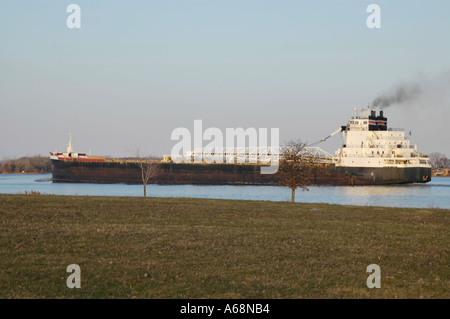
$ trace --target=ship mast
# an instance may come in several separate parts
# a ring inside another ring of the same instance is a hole
[[[69,142],[67,149],[67,153],[69,154],[70,157],[73,152],[72,141],[72,132],[69,132],[69,137],[70,135]]]

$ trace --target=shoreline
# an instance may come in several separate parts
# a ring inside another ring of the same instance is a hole
[[[432,207],[412,207],[398,206],[394,207],[390,206],[357,205],[349,205],[329,203],[319,202],[298,202],[292,203],[288,200],[284,201],[266,200],[238,199],[209,198],[201,197],[165,197],[149,196],[145,198],[141,195],[137,196],[121,196],[113,195],[109,196],[101,195],[69,195],[45,193],[41,193],[38,191],[29,190],[24,193],[16,193],[12,194],[4,193],[0,193],[0,200],[2,196],[16,196],[39,197],[37,196],[46,197],[44,196],[53,197],[70,198],[79,199],[83,198],[94,199],[102,199],[108,201],[112,201],[116,199],[129,200],[127,199],[134,200],[183,200],[214,201],[254,203],[262,204],[266,203],[302,205],[333,206],[337,206],[343,208],[347,207],[350,208],[362,208],[366,207],[371,208],[396,209],[425,210],[437,210],[448,211],[450,214],[450,209],[446,208]],[[282,185],[277,187],[283,187]]]

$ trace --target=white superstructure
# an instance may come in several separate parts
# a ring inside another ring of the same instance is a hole
[[[429,158],[424,156],[417,151],[417,145],[411,145],[409,139],[405,138],[405,133],[403,129],[397,129],[387,128],[387,119],[383,115],[383,110],[377,117],[375,111],[366,108],[362,108],[360,114],[355,113],[353,117],[349,120],[347,125],[341,128],[343,140],[342,147],[336,151],[336,156],[333,161],[337,167],[418,167],[431,168]]]
[[[430,159],[418,152],[417,145],[411,145],[403,129],[388,128],[387,119],[381,110],[377,116],[375,111],[367,107],[355,112],[347,124],[320,141],[306,146],[300,155],[313,156],[319,161],[325,164],[333,164],[337,167],[370,168],[431,168]],[[204,148],[200,147],[183,155],[176,156],[168,155],[164,156],[164,162],[172,161],[190,163],[247,163],[264,164],[273,161],[283,154],[283,147],[234,147],[230,148],[226,147]],[[316,145],[341,132],[343,142],[341,147],[336,152],[335,157],[316,146]]]

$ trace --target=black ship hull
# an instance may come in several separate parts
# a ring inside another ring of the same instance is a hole
[[[160,163],[160,175],[148,181],[150,183],[168,185],[192,184],[197,185],[278,185],[282,178],[281,173],[271,174],[260,174],[261,165],[249,164],[213,164],[179,163]],[[431,168],[423,167],[378,167],[374,168],[358,167],[338,167],[329,164],[324,171],[319,174],[312,173],[308,178],[310,185],[379,185],[413,183],[425,183],[431,180]],[[142,184],[141,173],[138,163],[122,162],[85,162],[52,160],[52,182],[75,183],[113,183]]]

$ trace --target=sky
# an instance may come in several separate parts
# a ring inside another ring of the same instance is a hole
[[[142,155],[168,155],[176,142],[171,140],[171,132],[180,126],[193,130],[194,120],[203,120],[203,128],[279,128],[280,144],[293,138],[314,143],[347,123],[355,108],[366,107],[378,95],[401,83],[425,79],[440,79],[450,71],[450,1],[378,0],[305,1],[275,0],[209,0],[105,1],[63,0],[43,1],[1,0],[0,5],[0,159],[47,154],[52,151],[64,151],[72,131],[74,151],[118,157],[132,156],[139,146]],[[450,113],[449,85],[436,85],[440,99],[428,94],[402,105],[393,105],[384,110],[389,126],[411,131],[410,141],[423,153],[440,152],[450,157],[449,123]],[[77,3],[81,9],[81,29],[69,29],[66,24],[68,4]],[[381,9],[381,29],[367,28],[367,5],[378,4]],[[333,154],[342,142],[337,135],[319,146]]]

